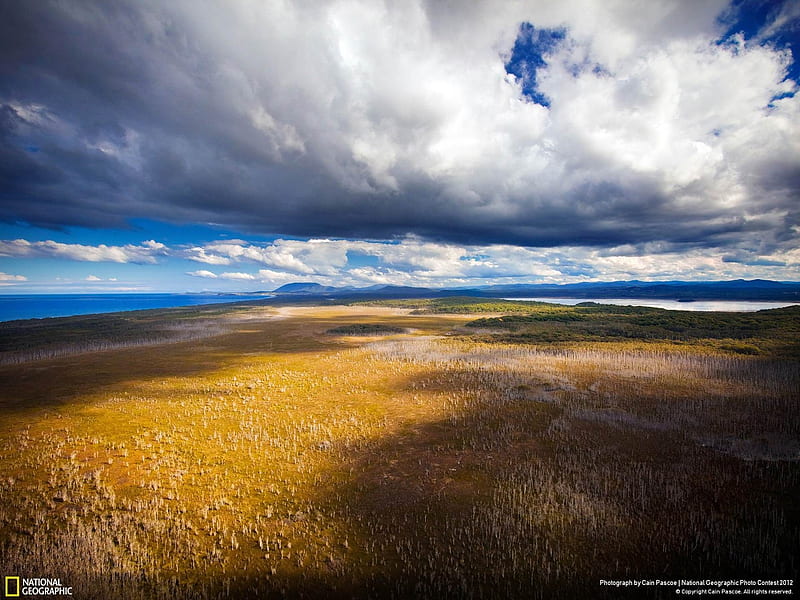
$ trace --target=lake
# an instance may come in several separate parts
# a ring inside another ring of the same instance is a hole
[[[269,295],[201,294],[179,294],[153,293],[151,294],[40,294],[18,295],[0,295],[0,322],[22,319],[57,317],[139,310],[205,305],[263,299]]]
[[[595,302],[601,304],[606,304],[624,306],[638,306],[658,308],[673,310],[694,311],[752,312],[761,310],[779,308],[796,305],[796,303],[752,301],[730,300],[701,300],[689,302],[682,302],[674,300],[620,298],[583,298],[528,297],[524,298],[502,298],[506,300],[543,302],[567,305],[574,305],[584,302]]]

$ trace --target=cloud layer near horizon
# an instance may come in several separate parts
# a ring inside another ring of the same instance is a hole
[[[733,15],[723,2],[665,1],[635,5],[623,2],[327,2],[270,3],[240,0],[216,3],[135,1],[125,2],[25,2],[4,4],[0,28],[0,219],[44,226],[124,227],[130,218],[143,217],[176,223],[211,222],[245,232],[314,237],[429,240],[440,249],[493,245],[583,248],[587,258],[616,248],[652,246],[659,252],[703,253],[739,264],[793,255],[800,230],[800,103],[794,82],[786,77],[790,53],[735,35],[718,43]],[[243,244],[241,257],[202,246],[195,258],[213,266],[250,258],[279,272],[331,277],[342,259],[326,255],[323,269],[306,249],[277,245],[261,249]],[[524,83],[505,71],[522,23],[565,32],[535,75],[537,90],[549,100],[549,109],[523,94]],[[784,4],[764,28],[798,21]],[[139,250],[141,260],[152,260],[152,252]]]
[[[800,249],[742,258],[717,249],[713,250],[661,243],[617,246],[602,249],[573,246],[553,248],[528,248],[506,244],[470,245],[435,242],[410,237],[392,242],[331,239],[290,240],[278,239],[268,243],[253,243],[242,240],[220,240],[200,245],[167,246],[154,240],[121,246],[69,244],[52,241],[0,240],[0,258],[21,259],[64,259],[80,262],[131,263],[159,269],[158,263],[199,263],[200,268],[183,272],[194,278],[240,283],[251,289],[272,289],[288,282],[307,281],[336,286],[402,285],[432,287],[462,287],[495,283],[563,283],[643,279],[676,280],[712,280],[755,277],[780,280],[785,273],[800,274]],[[0,274],[0,282],[25,282],[26,277]],[[83,280],[89,282],[118,281],[114,278],[103,279],[93,274]]]
[[[800,250],[792,250],[742,261],[719,250],[697,249],[662,244],[628,245],[601,249],[581,247],[564,247],[544,249],[528,248],[505,244],[469,245],[434,243],[411,238],[392,243],[321,239],[303,240],[279,240],[267,245],[254,245],[240,240],[222,241],[181,250],[183,257],[215,267],[188,272],[192,276],[213,279],[252,281],[276,287],[284,283],[301,280],[331,285],[403,285],[428,287],[530,282],[559,283],[645,279],[676,280],[712,280],[752,277],[754,272],[762,278],[780,279],[782,273],[800,273]],[[245,267],[246,271],[219,271],[219,265]],[[364,264],[355,257],[374,257],[373,264]]]

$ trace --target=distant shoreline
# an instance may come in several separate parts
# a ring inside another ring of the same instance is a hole
[[[38,319],[62,318],[175,308],[186,308],[252,302],[269,304],[278,303],[298,304],[321,303],[342,303],[386,299],[404,299],[403,295],[363,293],[350,293],[344,294],[327,293],[317,294],[204,294],[136,293],[114,294],[28,294],[0,295],[0,323]],[[585,302],[594,302],[600,304],[639,306],[672,310],[698,311],[746,312],[800,305],[800,301],[730,298],[701,298],[605,297],[532,295],[528,296],[496,295],[491,297],[476,293],[475,297],[574,305]],[[431,294],[419,294],[417,298],[453,297],[472,294],[457,294],[452,290],[438,291],[431,290]]]

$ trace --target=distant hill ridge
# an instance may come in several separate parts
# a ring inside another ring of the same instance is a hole
[[[271,292],[277,295],[303,295],[312,296],[316,295],[329,296],[356,295],[364,294],[374,296],[408,297],[415,296],[435,296],[440,294],[439,290],[424,288],[404,286],[378,285],[361,288],[351,287],[339,287],[325,286],[311,282],[298,282],[283,285]]]
[[[684,281],[643,281],[589,282],[569,284],[519,284],[479,286],[471,288],[432,288],[401,286],[378,285],[361,288],[324,286],[313,282],[288,283],[272,291],[275,295],[341,297],[362,296],[390,298],[425,297],[439,297],[461,295],[485,297],[544,297],[662,299],[681,300],[752,300],[800,302],[800,282],[782,282],[758,279],[752,280],[739,280],[690,282]]]
[[[298,282],[286,284],[274,290],[273,293],[278,294],[318,294],[338,291],[344,289],[328,286],[323,286],[317,283],[309,282]]]

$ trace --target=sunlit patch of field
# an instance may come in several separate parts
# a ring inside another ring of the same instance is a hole
[[[719,354],[632,343],[562,347],[483,342],[461,334],[471,315],[411,314],[409,309],[358,306],[261,309],[229,325],[227,333],[189,342],[78,355],[0,368],[0,569],[33,577],[60,577],[87,598],[237,598],[263,595],[357,597],[599,597],[598,579],[686,577],[786,578],[797,572],[800,423],[797,410],[800,375],[797,361]]]

